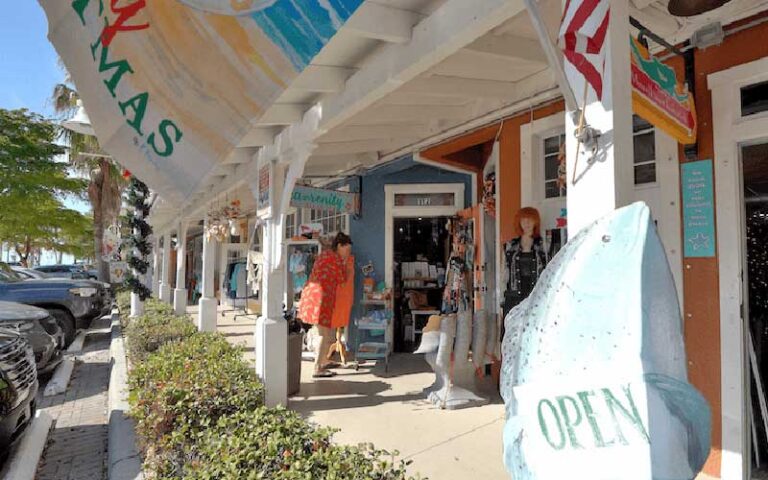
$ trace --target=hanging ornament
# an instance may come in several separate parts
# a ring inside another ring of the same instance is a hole
[[[151,294],[151,290],[145,286],[140,276],[147,273],[149,265],[147,257],[151,252],[151,246],[146,238],[152,233],[152,229],[145,219],[149,213],[150,207],[147,201],[149,190],[147,186],[135,177],[131,177],[128,193],[128,203],[131,208],[127,221],[131,233],[123,243],[123,247],[128,253],[128,263],[131,268],[126,277],[126,284],[131,288],[132,292],[137,294],[142,301],[147,299]],[[123,177],[131,176],[127,170],[123,172]]]

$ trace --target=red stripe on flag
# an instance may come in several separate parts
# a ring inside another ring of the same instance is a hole
[[[589,40],[588,44],[587,53],[594,54],[599,54],[603,47],[609,23],[610,15],[610,9],[608,9],[600,25],[596,31],[593,37]]]
[[[602,99],[602,90],[603,86],[602,81],[602,77],[600,73],[593,64],[588,61],[584,55],[571,51],[565,51],[564,54],[565,58],[580,72],[584,75],[586,81],[592,86],[596,93],[598,99]]]

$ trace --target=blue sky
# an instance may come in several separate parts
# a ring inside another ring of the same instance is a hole
[[[64,80],[65,75],[58,65],[58,55],[47,37],[48,24],[44,12],[36,0],[25,0],[14,3],[13,8],[7,8],[0,17],[0,108],[9,109],[25,108],[50,118],[55,116],[49,99],[54,86]],[[79,201],[67,200],[68,206],[85,212],[90,208],[88,204]]]
[[[57,64],[57,54],[47,38],[47,21],[43,10],[35,0],[15,1],[13,8],[7,8],[0,17],[0,108],[11,109],[23,107],[51,118],[53,113],[49,99],[53,86],[63,80],[64,74]]]

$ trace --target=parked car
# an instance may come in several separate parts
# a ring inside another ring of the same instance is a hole
[[[74,279],[88,279],[89,277],[88,272],[80,265],[66,265],[59,264],[55,265],[48,265],[35,267],[34,270],[42,272],[46,274],[50,277],[54,277]]]
[[[93,318],[111,308],[111,294],[88,281],[57,278],[24,280],[6,265],[0,263],[0,300],[17,302],[40,307],[46,310],[53,316],[64,333],[65,345],[69,345],[75,337],[77,329],[87,328]],[[109,306],[105,306],[105,302],[109,302]]]
[[[48,374],[62,361],[61,349],[64,344],[64,337],[63,332],[49,312],[41,308],[14,302],[0,301],[0,327],[16,331],[23,335],[32,347],[38,375]]]
[[[29,343],[19,333],[12,330],[0,328],[0,456],[9,451],[12,444],[20,438],[34,417],[36,408],[35,402],[38,386],[33,350]]]
[[[43,272],[33,269],[20,266],[9,265],[11,270],[19,275],[23,279],[35,279],[52,278],[51,276]]]
[[[114,299],[111,285],[107,283],[96,280],[82,280],[79,282],[90,282],[95,288],[99,289],[94,307],[92,311],[93,318],[97,318],[110,313]],[[54,278],[43,272],[33,269],[17,266],[11,266],[11,270],[20,276],[23,280]]]

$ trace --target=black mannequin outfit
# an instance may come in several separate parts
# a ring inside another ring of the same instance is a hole
[[[505,317],[512,308],[529,296],[547,263],[547,255],[542,237],[535,237],[530,252],[524,252],[522,247],[521,238],[517,237],[504,245],[505,259],[505,288],[502,308]]]

